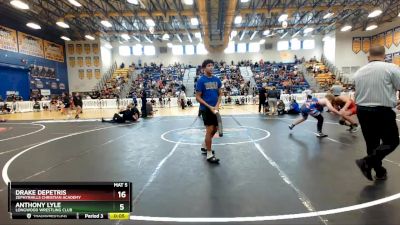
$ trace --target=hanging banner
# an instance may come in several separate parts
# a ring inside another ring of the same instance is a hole
[[[93,78],[93,74],[92,69],[87,69],[86,74],[86,75],[88,79],[92,79]]]
[[[400,68],[400,52],[395,52],[397,53],[393,53],[393,63],[399,66]]]
[[[393,40],[393,42],[397,47],[400,43],[400,27],[398,27],[394,29]]]
[[[362,40],[362,49],[364,53],[368,53],[371,46],[371,37],[363,37]]]
[[[385,33],[382,33],[378,34],[378,45],[381,46],[385,46]]]
[[[72,44],[68,44],[68,48],[67,46],[68,50],[68,53],[69,55],[73,55],[75,53],[74,49],[74,45]]]
[[[43,40],[39,38],[20,32],[18,32],[18,42],[19,52],[23,54],[44,58],[43,44]]]
[[[83,57],[77,57],[79,67],[83,67]]]
[[[0,49],[1,49],[14,52],[18,52],[17,33],[17,31],[0,25]]]
[[[99,46],[96,42],[96,44],[92,44],[93,53],[97,55],[98,53],[99,55],[100,48],[99,50]]]
[[[76,44],[76,50],[77,54],[81,55],[82,53],[82,44]]]
[[[99,67],[100,65],[100,63],[99,56],[95,56],[93,57],[94,65],[95,67]]]
[[[386,54],[385,57],[385,62],[392,63],[393,59],[393,55],[391,54]]]
[[[85,57],[85,62],[87,67],[91,67],[92,65],[91,61],[91,57],[87,57],[89,56]]]
[[[352,45],[352,49],[354,53],[358,54],[361,50],[361,37],[353,37]]]
[[[385,34],[385,45],[388,49],[392,46],[393,42],[393,30],[388,30],[390,31],[386,31]]]
[[[84,48],[86,55],[89,55],[90,53],[90,44],[84,44]]]
[[[378,36],[376,35],[374,36],[372,36],[371,41],[371,46],[373,47],[378,45]]]
[[[71,68],[75,67],[75,57],[69,57],[69,63],[70,67],[73,67]]]
[[[99,80],[101,78],[101,74],[100,69],[95,69],[95,78]]]
[[[51,60],[60,62],[64,62],[64,51],[63,46],[55,43],[44,40],[43,42],[44,44],[44,48],[45,58]]]
[[[79,69],[78,74],[79,72],[79,77],[81,80],[84,79],[84,69]]]

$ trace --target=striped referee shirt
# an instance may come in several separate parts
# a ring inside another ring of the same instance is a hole
[[[397,104],[396,95],[396,91],[400,89],[400,69],[397,65],[380,61],[372,61],[361,68],[355,73],[354,77],[356,90],[355,95],[356,104],[362,106],[374,107],[378,106],[382,106],[394,108]]]

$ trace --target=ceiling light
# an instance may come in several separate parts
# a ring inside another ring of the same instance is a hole
[[[250,38],[251,41],[253,38],[254,38],[258,31],[254,31]]]
[[[155,30],[154,27],[150,27],[149,30],[151,34],[153,34]]]
[[[282,22],[282,28],[286,29],[288,26],[288,22],[286,20]]]
[[[57,24],[57,25],[63,28],[70,28],[70,26],[63,21],[59,21],[55,23]]]
[[[65,36],[61,36],[61,40],[62,39],[66,41],[71,41],[71,39]]]
[[[109,49],[112,49],[113,48],[111,44],[107,43],[103,46]]]
[[[201,33],[199,32],[197,32],[194,34],[196,38],[201,39]]]
[[[18,0],[13,0],[9,3],[13,6],[17,8],[25,10],[29,9],[29,5],[22,1]]]
[[[127,34],[121,34],[121,36],[123,39],[127,41],[130,40],[130,36]]]
[[[298,31],[292,35],[292,38],[296,37],[300,32],[302,30],[300,30]]]
[[[163,40],[168,40],[170,38],[169,34],[164,34],[162,37]]]
[[[313,31],[315,29],[313,28],[309,27],[304,29],[304,33],[308,33]]]
[[[370,31],[375,29],[379,26],[375,23],[371,23],[373,24],[370,24],[367,26],[366,31]]]
[[[289,33],[287,32],[283,34],[280,38],[282,39]]]
[[[154,27],[155,26],[155,22],[151,19],[146,19],[145,21],[148,26],[150,27]]]
[[[173,44],[171,43],[167,43],[167,47],[172,48],[173,46]]]
[[[132,4],[137,5],[139,4],[138,0],[127,0],[127,2]]]
[[[182,40],[179,34],[176,35],[178,39],[182,44]]]
[[[149,39],[145,34],[144,37],[148,42],[153,43],[153,41]]]
[[[94,37],[90,35],[85,35],[85,38],[91,40],[95,40],[95,37]]]
[[[193,5],[193,0],[184,0],[184,4],[189,5]]]
[[[234,20],[235,25],[236,24],[240,24],[242,20],[242,17],[240,16],[236,16]]]
[[[78,1],[74,0],[68,0],[69,2],[70,3],[75,6],[77,7],[81,7],[82,6]]]
[[[327,19],[333,16],[335,14],[330,12],[326,14],[323,16],[323,19]]]
[[[136,41],[141,42],[140,39],[135,36],[132,36]]]
[[[352,26],[350,25],[346,25],[342,27],[341,30],[343,32],[350,31],[348,30],[352,29]]]
[[[270,34],[270,30],[265,30],[263,33],[263,35],[269,35]]]
[[[239,33],[235,30],[234,29],[231,33],[232,38],[233,37],[237,36],[237,33]]]
[[[197,18],[191,18],[191,25],[195,26],[199,25],[199,22]]]
[[[239,40],[241,41],[243,39],[246,32],[245,29],[243,32],[242,30],[242,35],[241,35]]]
[[[30,22],[25,25],[33,29],[41,29],[41,26],[35,23]]]
[[[264,44],[266,42],[265,39],[263,39],[259,41],[259,44]]]
[[[373,11],[368,15],[369,18],[373,18],[379,16],[381,13],[382,15],[382,10],[378,9],[377,9]]]
[[[102,25],[109,28],[110,27],[112,27],[112,24],[107,20],[102,20],[101,23]]]
[[[249,0],[241,0],[241,3],[245,3],[249,2]]]
[[[330,41],[332,39],[328,36],[326,36],[321,40],[324,42]]]
[[[282,22],[287,20],[288,18],[288,14],[283,14],[278,18],[278,22]]]
[[[190,34],[186,34],[188,35],[188,40],[189,38],[190,43],[192,43],[192,39]]]

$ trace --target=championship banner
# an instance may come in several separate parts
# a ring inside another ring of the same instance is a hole
[[[78,75],[81,80],[84,79],[84,69],[79,69],[78,73],[80,74]]]
[[[97,44],[92,44],[93,53],[97,55],[98,53],[99,55],[100,48],[99,50],[99,45]]]
[[[371,37],[363,37],[362,40],[362,49],[364,53],[368,53],[371,46]]]
[[[95,78],[99,80],[101,77],[100,69],[95,69]]]
[[[90,53],[90,44],[84,44],[84,48],[86,55],[89,55]]]
[[[44,58],[43,44],[43,40],[39,38],[20,32],[18,32],[18,42],[19,52],[23,54],[35,56],[39,57]]]
[[[354,53],[358,54],[361,50],[361,37],[353,37],[352,45],[352,49]]]
[[[78,63],[79,67],[83,67],[83,57],[77,57],[78,61]]]
[[[378,36],[376,35],[374,36],[372,36],[371,41],[371,46],[373,47],[378,45]]]
[[[74,45],[72,44],[68,44],[68,53],[69,55],[73,55],[75,53],[74,49]]]
[[[395,52],[397,53],[393,53],[393,63],[399,66],[400,68],[400,52]]]
[[[385,46],[385,33],[382,33],[378,34],[378,45],[381,46]]]
[[[390,31],[386,31],[385,34],[385,46],[389,49],[393,43],[393,30],[388,30]]]
[[[76,50],[77,54],[80,54],[78,55],[82,54],[82,44],[76,44]]]
[[[64,51],[63,46],[55,43],[44,40],[44,42],[43,40],[44,46],[45,58],[51,60],[60,62],[64,62]]]
[[[0,26],[0,49],[1,49],[14,52],[18,52],[17,34],[16,30],[11,29],[3,26]]]
[[[91,61],[91,57],[87,57],[89,56],[85,57],[85,63],[87,67],[91,67],[92,65]]]
[[[400,27],[398,27],[394,29],[393,40],[393,42],[397,47],[400,43]]]
[[[100,65],[100,61],[99,56],[94,56],[93,59],[94,63],[93,61],[95,67],[99,67]]]
[[[385,57],[385,62],[390,63],[392,63],[393,59],[393,55],[391,54],[386,54]]]
[[[88,79],[92,79],[93,78],[93,74],[92,69],[87,69],[86,74],[86,75]]]
[[[70,67],[74,68],[75,66],[75,57],[69,57],[69,63]]]

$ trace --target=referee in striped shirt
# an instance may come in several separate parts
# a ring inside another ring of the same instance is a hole
[[[374,168],[376,180],[383,180],[387,179],[387,171],[382,165],[382,160],[389,154],[396,149],[399,144],[399,133],[396,121],[396,115],[393,108],[400,108],[399,103],[396,98],[396,91],[400,89],[400,68],[394,64],[384,62],[385,54],[385,49],[382,45],[370,48],[368,59],[369,63],[358,70],[354,76],[356,90],[355,94],[355,98],[357,106],[357,114],[367,148],[367,156],[361,159],[356,160],[356,163],[365,177],[369,180],[373,180],[371,172]]]

